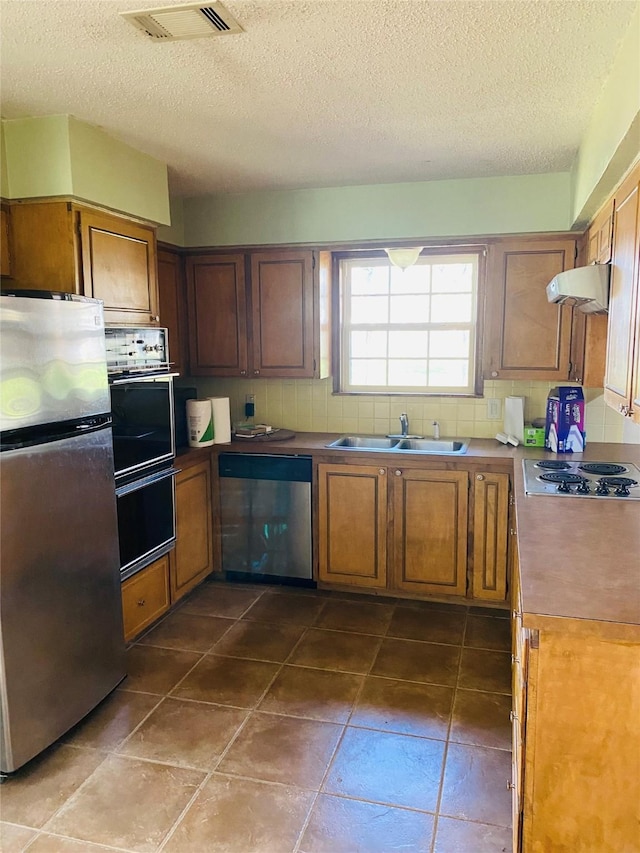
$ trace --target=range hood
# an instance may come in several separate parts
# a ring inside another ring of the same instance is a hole
[[[562,303],[571,300],[577,309],[586,313],[601,314],[607,314],[610,270],[610,264],[593,264],[585,267],[580,267],[560,273],[553,278],[546,288],[547,297],[549,302]]]

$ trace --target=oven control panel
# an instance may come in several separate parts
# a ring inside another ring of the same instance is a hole
[[[155,372],[168,372],[169,368],[167,333],[166,328],[143,328],[115,327],[105,328],[107,365],[108,372],[111,376]]]

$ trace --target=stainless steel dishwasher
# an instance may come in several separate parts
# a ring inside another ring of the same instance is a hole
[[[311,457],[277,455],[222,453],[219,457],[223,570],[229,580],[255,580],[314,586],[312,579],[311,514]]]

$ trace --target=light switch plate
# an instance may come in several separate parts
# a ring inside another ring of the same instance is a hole
[[[501,400],[498,398],[487,398],[487,418],[490,420],[499,420],[501,417]]]

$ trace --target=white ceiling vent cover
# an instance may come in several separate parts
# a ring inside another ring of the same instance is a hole
[[[119,13],[123,18],[155,40],[164,41],[188,39],[243,32],[242,28],[221,3],[214,2],[206,5],[193,4]]]

